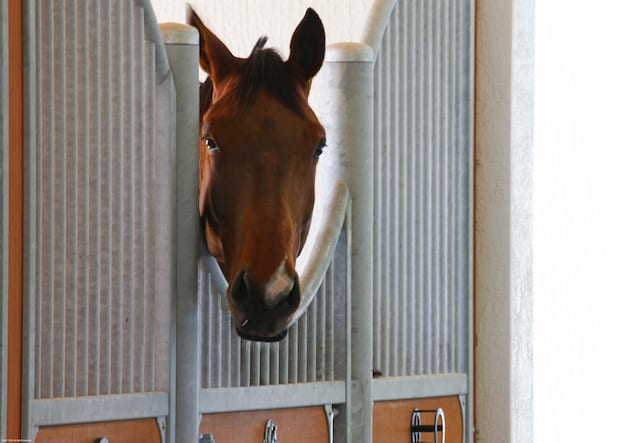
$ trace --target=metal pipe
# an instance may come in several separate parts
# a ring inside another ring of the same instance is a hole
[[[198,184],[198,119],[199,100],[198,81],[199,39],[197,31],[190,26],[179,24],[164,24],[160,26],[176,89],[176,194],[176,239],[175,352],[175,401],[171,405],[175,410],[175,421],[169,420],[170,441],[188,442],[197,442],[199,422],[200,355],[198,315],[197,274],[199,219],[197,206]]]
[[[346,441],[372,442],[372,398],[371,385],[372,363],[372,305],[373,183],[372,136],[373,114],[373,78],[374,52],[371,47],[360,44],[337,44],[327,48],[325,63],[316,83],[325,94],[317,98],[320,102],[319,111],[320,120],[324,122],[328,140],[342,149],[328,150],[322,164],[322,175],[329,181],[344,180],[352,194],[351,214],[352,226],[357,227],[352,232],[351,267],[352,315],[352,344],[351,363],[354,386],[349,413],[352,423],[346,428],[353,433]]]

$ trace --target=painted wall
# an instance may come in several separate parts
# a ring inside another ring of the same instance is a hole
[[[534,253],[535,421],[536,441],[551,442],[634,441],[637,434],[640,362],[638,355],[640,328],[638,309],[640,297],[640,197],[640,137],[638,133],[640,93],[640,63],[637,56],[640,37],[640,3],[624,0],[606,2],[575,0],[536,0],[536,93],[535,98]]]
[[[533,0],[477,0],[476,85],[476,200],[475,253],[476,411],[476,442],[533,442],[532,252],[532,188],[533,66]]]
[[[191,0],[190,4],[207,25],[223,40],[234,54],[241,57],[246,57],[259,37],[266,35],[270,38],[267,45],[280,49],[283,55],[288,56],[290,36],[304,15],[307,7],[313,7],[323,20],[327,38],[327,44],[346,41],[359,41],[367,14],[375,0],[328,1],[324,0],[243,0]],[[185,22],[185,0],[151,0],[159,22]]]

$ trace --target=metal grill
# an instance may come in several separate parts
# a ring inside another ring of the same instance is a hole
[[[337,245],[333,261],[328,269],[324,281],[306,312],[290,330],[288,335],[283,341],[271,344],[250,342],[240,339],[236,334],[228,308],[225,294],[216,291],[216,286],[206,268],[201,265],[199,277],[200,281],[202,362],[201,366],[202,388],[242,387],[345,380],[346,312],[347,245],[346,232],[343,231]]]
[[[159,391],[168,390],[172,232],[173,143],[167,132],[171,116],[158,102],[168,102],[173,91],[165,59],[156,57],[159,50],[150,38],[146,21],[154,20],[138,1],[34,1],[36,63],[34,105],[36,133],[32,137],[26,172],[30,182],[27,222],[30,241],[27,291],[33,304],[33,397],[37,399]]]
[[[469,189],[471,144],[470,135],[470,30],[471,4],[464,0],[400,0],[395,7],[382,42],[374,71],[374,320],[373,366],[387,376],[466,372],[468,348],[470,194]]]

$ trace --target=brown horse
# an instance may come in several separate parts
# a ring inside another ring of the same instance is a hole
[[[199,207],[208,251],[218,262],[229,284],[227,297],[238,335],[249,340],[276,341],[285,337],[287,321],[299,305],[301,294],[295,263],[307,236],[314,202],[314,185],[316,165],[325,143],[325,131],[307,102],[312,78],[322,66],[325,49],[325,35],[322,23],[315,11],[309,8],[291,37],[289,59],[284,61],[275,50],[263,48],[267,38],[260,39],[247,59],[238,58],[206,27],[195,13],[191,12],[190,22],[200,32],[200,64],[209,75],[200,92],[200,116],[201,130]]]

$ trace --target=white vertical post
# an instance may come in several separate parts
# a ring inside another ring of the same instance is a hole
[[[176,311],[175,361],[171,364],[174,383],[171,408],[175,413],[170,413],[168,440],[172,442],[196,443],[198,439],[199,418],[200,360],[200,350],[198,326],[197,267],[199,221],[197,204],[198,186],[199,85],[198,81],[199,39],[196,29],[183,24],[161,24],[161,29],[175,85],[176,97],[176,227]]]
[[[320,118],[326,129],[329,148],[320,163],[319,175],[332,183],[340,178],[348,184],[352,198],[352,249],[351,253],[352,327],[352,386],[347,391],[347,404],[349,409],[339,420],[343,422],[348,441],[359,442],[372,442],[372,395],[371,391],[372,369],[372,266],[373,186],[373,138],[372,134],[373,114],[373,77],[374,55],[372,48],[366,45],[351,43],[334,45],[328,48],[323,68],[316,82],[319,94],[315,93]]]
[[[475,143],[476,156],[475,185],[475,299],[476,441],[533,442],[533,425],[532,260],[532,228],[531,221],[532,199],[533,41],[534,0],[529,0],[477,1],[477,17],[475,121],[476,132]]]

